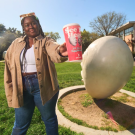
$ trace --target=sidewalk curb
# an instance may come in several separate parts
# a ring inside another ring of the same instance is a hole
[[[78,132],[76,133],[81,133],[81,132],[85,134],[83,135],[135,135],[135,129],[128,130],[116,132],[111,131],[107,131],[97,130],[90,128],[79,125],[76,125],[78,124],[72,122],[63,116],[59,110],[58,111],[58,107],[56,104],[56,112],[58,120],[58,124],[71,129],[73,131]],[[79,86],[74,86],[65,88],[60,90],[59,92],[59,96],[57,101],[57,103],[59,99],[70,93],[81,90],[85,89],[85,86],[83,85],[77,85]],[[135,97],[135,93],[121,89],[120,92],[125,93],[133,97]]]

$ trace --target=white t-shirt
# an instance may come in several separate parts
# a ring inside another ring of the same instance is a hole
[[[25,55],[25,60],[23,57],[24,48],[22,51],[20,57],[21,64],[21,68],[23,73],[25,72],[28,73],[33,72],[37,72],[35,59],[34,50],[34,45],[32,45],[32,47],[28,49],[27,50],[26,54]],[[23,58],[23,62],[22,64],[22,60]]]

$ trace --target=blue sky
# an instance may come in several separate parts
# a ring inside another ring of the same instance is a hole
[[[5,24],[6,28],[10,27],[14,27],[21,31],[22,31],[22,29],[19,16],[26,13],[35,12],[39,19],[43,30],[45,32],[57,32],[59,33],[61,38],[57,42],[61,44],[61,43],[65,42],[63,31],[62,29],[64,25],[71,23],[76,23],[80,24],[81,28],[81,30],[85,29],[88,31],[92,32],[92,30],[89,26],[90,21],[91,21],[98,16],[111,11],[115,11],[117,13],[124,13],[127,17],[127,21],[125,22],[131,21],[135,21],[135,0],[0,0],[0,23]]]

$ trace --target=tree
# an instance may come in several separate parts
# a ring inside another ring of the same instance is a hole
[[[6,51],[13,41],[14,39],[15,41],[15,38],[22,36],[22,35],[21,31],[19,31],[15,28],[10,28],[9,26],[9,30],[8,28],[7,30],[3,24],[0,24],[0,33],[1,31],[0,40],[0,61],[2,59],[2,55],[4,51]]]
[[[6,31],[12,33],[16,33],[17,29],[18,28],[14,28],[8,27],[10,28],[6,29]]]
[[[11,44],[14,39],[15,41],[16,35],[13,33],[6,32],[4,33],[2,38],[0,38],[0,59],[2,59],[3,52],[6,51]]]
[[[6,29],[4,25],[2,24],[0,24],[0,32],[4,32]]]
[[[58,32],[53,33],[55,32],[45,32],[43,33],[47,36],[49,36],[56,41],[61,38]]]
[[[22,31],[18,31],[17,28],[16,28],[12,27],[14,28],[9,27],[10,28],[6,29],[6,33],[14,33],[16,38],[22,36],[24,35],[20,32]]]
[[[85,29],[81,32],[82,40],[82,52],[84,52],[91,43],[100,37],[98,34],[93,32],[91,34],[88,30],[87,32]]]
[[[100,35],[105,35],[103,36],[107,35],[106,36],[111,32],[124,24],[126,20],[126,15],[125,15],[121,13],[117,13],[113,11],[114,12],[109,12],[104,14],[100,16],[97,16],[91,23],[90,21],[90,26],[93,30],[94,32],[99,34]]]
[[[0,24],[0,36],[2,36],[2,35],[6,30],[5,26],[2,24]]]

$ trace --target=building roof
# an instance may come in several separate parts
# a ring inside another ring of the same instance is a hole
[[[125,29],[132,27],[135,23],[135,21],[130,21],[126,23],[125,24],[114,30],[110,33],[109,34],[109,35],[113,35],[119,32],[120,32]]]

